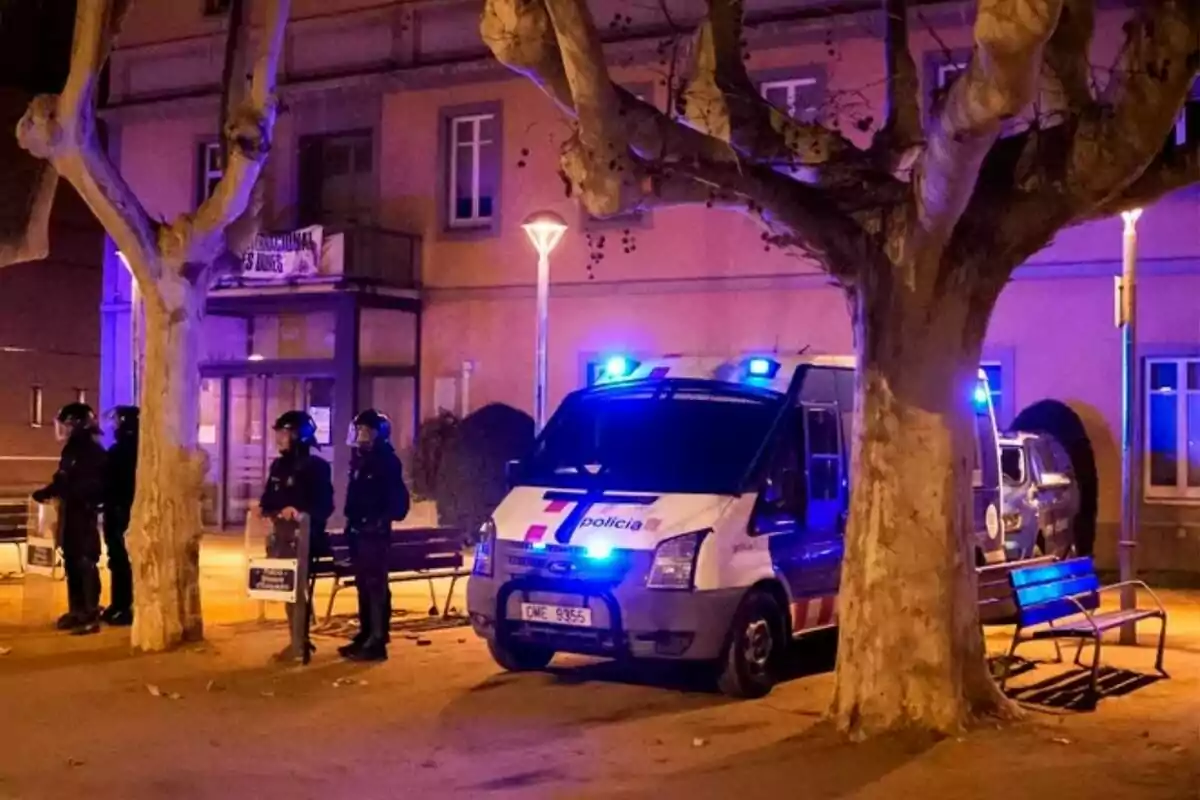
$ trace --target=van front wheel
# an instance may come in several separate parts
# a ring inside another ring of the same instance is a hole
[[[505,670],[512,672],[534,671],[544,669],[550,662],[555,654],[552,649],[497,638],[488,640],[489,651],[494,661]]]
[[[720,664],[718,687],[722,693],[733,697],[750,699],[765,696],[773,688],[779,658],[785,646],[782,613],[778,603],[769,593],[753,590],[743,600],[734,616],[726,649]]]

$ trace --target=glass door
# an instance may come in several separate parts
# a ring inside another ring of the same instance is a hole
[[[227,461],[225,473],[225,525],[239,526],[244,523],[247,512],[260,497],[267,470],[266,453],[267,431],[265,393],[267,378],[260,376],[227,378],[228,414],[226,435],[227,447]]]

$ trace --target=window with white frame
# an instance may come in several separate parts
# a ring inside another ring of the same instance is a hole
[[[759,84],[760,95],[771,104],[784,111],[792,118],[806,122],[816,122],[818,107],[818,80],[814,77],[798,77],[786,79],[765,81]]]
[[[945,90],[959,74],[966,70],[967,63],[955,61],[938,65],[936,69],[936,87],[940,90]]]
[[[1169,499],[1200,498],[1200,358],[1152,358],[1146,360],[1145,381],[1146,390],[1144,451],[1146,456],[1144,469],[1146,496],[1150,498]]]
[[[448,220],[450,227],[482,227],[491,222],[495,211],[496,191],[496,178],[498,174],[497,116],[494,112],[449,117],[448,158]]]
[[[198,158],[197,205],[201,204],[211,196],[215,190],[218,183],[223,175],[224,167],[220,142],[204,142],[199,147]]]

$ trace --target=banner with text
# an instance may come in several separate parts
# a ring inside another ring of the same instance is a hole
[[[317,276],[321,271],[324,232],[322,226],[316,225],[281,234],[260,234],[256,237],[254,245],[244,256],[241,274],[243,278],[262,280],[277,280]]]

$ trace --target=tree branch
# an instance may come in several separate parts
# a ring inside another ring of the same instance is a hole
[[[1099,209],[1118,199],[1160,154],[1200,67],[1200,4],[1189,0],[1147,0],[1126,26],[1127,36],[1121,62],[1100,103],[1079,120],[1064,178],[1076,217],[1088,219]]]
[[[1078,111],[1089,107],[1094,100],[1090,67],[1090,50],[1095,28],[1095,0],[1065,0],[1059,22],[1045,49],[1046,78],[1051,90],[1057,96],[1051,99],[1055,107]]]
[[[908,27],[908,0],[884,0],[885,24],[885,58],[887,73],[887,118],[878,138],[888,150],[903,152],[923,141],[924,135],[921,123],[919,98],[920,94],[919,78],[915,62],[911,54]]]
[[[225,250],[227,229],[250,207],[255,186],[269,152],[276,113],[276,86],[278,65],[282,56],[285,29],[289,13],[290,0],[266,0],[265,28],[259,37],[248,99],[231,113],[223,133],[229,155],[224,172],[212,195],[204,201],[194,216],[182,218],[172,226],[171,241],[163,243],[164,255],[183,269],[213,262]],[[231,80],[243,80],[236,73]]]
[[[935,253],[945,246],[974,191],[982,162],[1000,133],[1002,123],[1027,107],[1034,97],[1043,49],[1058,23],[1062,0],[980,0],[974,30],[975,52],[965,73],[951,87],[943,105],[934,115],[926,139],[928,145],[917,165],[915,187],[918,204],[914,243],[919,250]]]
[[[1120,194],[1112,197],[1095,209],[1089,217],[1075,220],[1080,222],[1112,216],[1126,210],[1145,207],[1173,192],[1200,183],[1200,141],[1188,151],[1164,153],[1157,159],[1135,180],[1126,186]]]
[[[95,125],[95,93],[107,54],[129,4],[127,0],[86,0],[77,4],[70,70],[63,92],[59,96],[43,95],[34,99],[17,127],[17,139],[34,156],[49,161],[60,175],[70,182],[128,259],[139,283],[148,294],[156,277],[156,228],[135,195],[112,165],[100,144]]]

